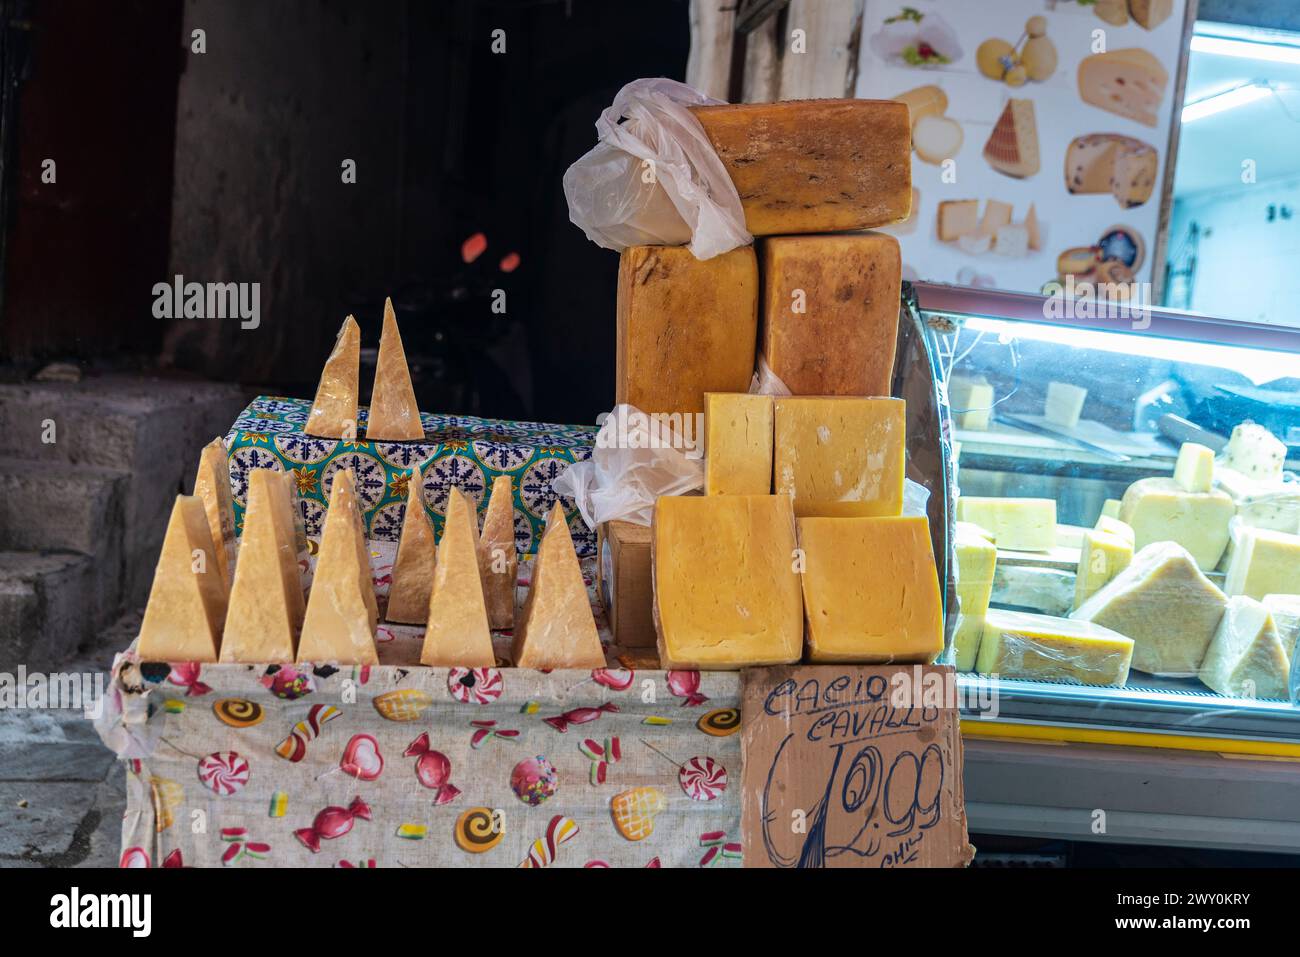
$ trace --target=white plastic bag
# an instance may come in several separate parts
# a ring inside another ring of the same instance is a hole
[[[750,243],[738,192],[702,128],[687,106],[721,103],[679,82],[664,78],[635,80],[623,87],[596,123],[599,144],[570,166],[562,180],[572,222],[599,246],[619,251],[631,245],[687,245],[701,261]]]
[[[591,458],[572,465],[553,481],[553,488],[559,494],[573,499],[588,526],[594,529],[602,522],[620,519],[647,526],[651,524],[655,500],[661,495],[680,495],[703,488],[702,434],[692,426],[674,430],[664,419],[649,417],[631,405],[617,405],[601,424]]]

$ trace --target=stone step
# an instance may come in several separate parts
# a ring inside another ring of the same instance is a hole
[[[52,550],[73,551],[120,561],[122,536],[130,475],[123,471],[92,466],[37,462],[0,457],[0,540],[9,548],[17,550]]]
[[[13,672],[20,663],[31,669],[47,667],[66,660],[94,634],[97,625],[95,608],[103,600],[96,579],[96,560],[90,556],[66,552],[0,551],[0,671]]]

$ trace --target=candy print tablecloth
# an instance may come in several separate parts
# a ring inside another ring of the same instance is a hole
[[[424,502],[439,535],[449,489],[455,485],[480,509],[485,509],[493,478],[503,474],[511,475],[514,502],[516,545],[522,555],[534,551],[556,497],[550,483],[572,463],[589,459],[596,435],[595,427],[483,419],[478,417],[420,414],[426,437],[423,441],[382,442],[363,439],[368,409],[359,409],[362,439],[353,442],[307,436],[302,431],[311,406],[310,400],[261,395],[240,414],[225,437],[237,522],[241,527],[249,472],[257,467],[294,472],[308,535],[320,535],[333,476],[339,468],[352,468],[369,538],[397,542],[411,468],[418,465],[423,473]],[[582,522],[571,501],[564,501],[572,536],[579,555],[595,554],[595,533]]]
[[[97,722],[102,736],[127,764],[128,805],[123,824],[122,866],[536,866],[601,867],[740,866],[740,790],[739,674],[617,670],[540,672],[510,668],[473,670],[394,666],[346,667],[140,664],[130,652],[119,657],[105,711]]]

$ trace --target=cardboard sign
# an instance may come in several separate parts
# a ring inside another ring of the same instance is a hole
[[[947,867],[968,865],[974,852],[967,839],[962,770],[962,746],[955,694],[955,675],[951,667],[909,665],[881,667],[847,666],[797,666],[746,670],[742,697],[743,731],[742,837],[745,867]]]

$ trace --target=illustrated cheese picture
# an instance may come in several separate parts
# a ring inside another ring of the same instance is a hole
[[[435,534],[423,503],[423,484],[421,470],[416,465],[408,476],[406,501],[385,618],[392,622],[423,624],[429,618],[429,601],[435,566]]]
[[[1042,226],[1037,216],[1035,205],[1031,203],[1025,217],[1023,224],[1026,231],[1029,250],[1037,251],[1043,248]]]
[[[1073,607],[1077,608],[1131,563],[1134,553],[1134,544],[1132,538],[1097,530],[1090,530],[1085,532],[1080,548],[1080,555],[1076,577],[1075,597]]]
[[[977,255],[989,252],[993,247],[993,238],[990,234],[982,233],[974,233],[959,237],[956,244],[965,252],[971,255]]]
[[[493,481],[478,543],[478,560],[489,624],[492,629],[511,629],[514,623],[518,560],[515,538],[512,481],[509,475],[498,475]]]
[[[997,549],[991,534],[981,527],[965,522],[956,522],[957,593],[959,598],[958,621],[954,632],[955,664],[958,671],[969,672],[974,668],[991,596],[996,568]]]
[[[774,487],[777,494],[791,499],[796,516],[896,516],[902,513],[905,454],[905,402],[889,398],[825,397],[779,397],[775,401]]]
[[[1138,139],[1110,133],[1095,133],[1079,136],[1072,140],[1067,149],[1065,165],[1065,183],[1071,194],[1110,194],[1122,208],[1138,207],[1149,200],[1155,188],[1158,174],[1158,153],[1154,147]]]
[[[991,236],[995,236],[1000,228],[1007,226],[1011,223],[1013,208],[1010,204],[991,199],[986,201],[983,214],[978,229],[979,233]]]
[[[992,248],[994,253],[1004,256],[1015,257],[1022,257],[1027,255],[1029,251],[1029,233],[1023,225],[1005,225],[997,229]]]
[[[948,107],[948,99],[942,88],[936,85],[925,85],[899,94],[891,99],[908,105],[911,124],[913,129],[920,119],[929,116],[944,116]]]
[[[217,662],[226,610],[226,596],[215,563],[215,549],[202,503],[197,497],[180,495],[175,499],[140,629],[137,651],[141,661],[166,662]]]
[[[1013,99],[1008,101],[993,128],[983,150],[984,157],[994,169],[1009,176],[1021,178],[1036,174],[1040,167],[1038,136],[1033,101],[1029,99]]]
[[[1072,430],[1078,425],[1088,390],[1071,384],[1053,381],[1047,387],[1044,418],[1048,423]]]
[[[1251,421],[1235,426],[1223,454],[1222,465],[1256,481],[1274,481],[1281,478],[1287,453],[1287,447],[1265,428]]]
[[[1236,596],[1229,599],[1221,622],[1207,651],[1199,673],[1200,680],[1211,689],[1223,695],[1261,699],[1288,699],[1289,654],[1284,648],[1272,615],[1264,604],[1246,596]]]
[[[762,495],[771,494],[773,452],[774,402],[771,396],[736,393],[708,393],[705,397],[705,493],[709,495],[724,494]]]
[[[1175,542],[1189,551],[1202,569],[1209,570],[1217,566],[1228,544],[1229,536],[1229,523],[1235,511],[1235,506],[1230,496],[1220,490],[1201,493],[1189,492],[1171,478],[1154,477],[1139,480],[1128,487],[1121,502],[1120,519],[1133,527],[1138,550],[1158,542]]]
[[[940,240],[946,242],[955,241],[961,237],[976,232],[979,221],[979,201],[973,199],[945,201],[939,203],[937,217],[937,231]]]
[[[632,246],[621,253],[617,287],[616,402],[631,404],[644,413],[703,413],[705,391],[740,392],[747,391],[754,366],[758,316],[759,277],[754,247],[744,246],[701,262],[685,247]]]
[[[1055,547],[1057,530],[1056,513],[1056,501],[1052,499],[961,496],[957,502],[957,517],[959,521],[969,522],[988,530],[993,536],[999,548],[1016,550],[1045,551]]]
[[[594,620],[586,587],[563,509],[557,500],[550,513],[533,568],[529,590],[515,630],[512,656],[516,667],[544,669],[567,668],[599,668],[605,666],[605,656]]]
[[[372,440],[393,441],[422,439],[424,435],[403,345],[391,299],[386,299],[374,381],[366,428],[366,438]]]
[[[1201,572],[1192,556],[1181,546],[1171,542],[1160,542],[1139,550],[1131,564],[1072,613],[1071,618],[1098,623],[1135,640],[1133,666],[1144,672],[1185,676],[1196,674],[1222,617],[1226,599],[1223,593]]]
[[[1202,493],[1211,491],[1213,487],[1214,471],[1214,452],[1206,446],[1186,441],[1180,448],[1174,471],[1174,479],[1185,491]]]
[[[488,668],[496,664],[479,570],[476,520],[472,507],[460,489],[452,487],[449,492],[443,531],[437,550],[437,558],[427,610],[427,623],[420,661],[426,666]]]
[[[1174,0],[1128,0],[1129,11],[1135,21],[1148,30],[1153,30],[1168,19],[1172,15]]]
[[[1226,571],[1224,591],[1229,595],[1245,595],[1259,600],[1270,594],[1300,594],[1300,536],[1272,530],[1256,528],[1241,528]]]
[[[798,545],[805,557],[802,582],[808,657],[812,662],[929,663],[943,650],[944,634],[941,599],[928,522],[925,517],[891,517],[883,518],[803,518],[798,520]]]
[[[947,117],[930,115],[921,117],[912,128],[912,143],[918,158],[929,164],[938,165],[956,156],[964,143],[964,131],[957,121]]]
[[[983,379],[954,375],[949,379],[948,388],[949,402],[956,428],[979,431],[987,430],[990,424],[995,395],[993,386]]]
[[[981,673],[1011,678],[1076,682],[1102,686],[1123,686],[1127,680],[1135,648],[1134,640],[1095,623],[1036,614],[990,609],[987,614],[976,670]]]
[[[799,661],[802,652],[804,626],[800,576],[796,568],[796,525],[790,499],[783,495],[761,496],[720,495],[716,496],[662,496],[656,501],[652,530],[652,553],[654,612],[661,667],[722,670]]]
[[[360,330],[354,318],[348,315],[342,326],[323,369],[316,394],[304,428],[306,435],[330,438],[357,438],[358,388],[360,353]]]
[[[1081,61],[1078,72],[1078,88],[1081,99],[1086,103],[1151,127],[1157,126],[1157,115],[1168,81],[1168,75],[1155,56],[1142,48],[1127,48],[1088,56]]]
[[[235,556],[235,523],[229,471],[225,446],[222,438],[216,438],[202,449],[192,492],[202,502],[215,548],[215,565],[222,582],[224,591],[228,594],[232,581],[232,567]]]
[[[890,100],[836,99],[691,107],[740,195],[747,231],[756,236],[868,229],[903,221],[908,217],[911,194],[911,123],[907,105]]]
[[[901,260],[898,240],[892,236],[870,233],[857,235],[776,237],[762,241],[763,294],[762,299],[761,350],[771,370],[793,395],[890,395],[899,315]]]

